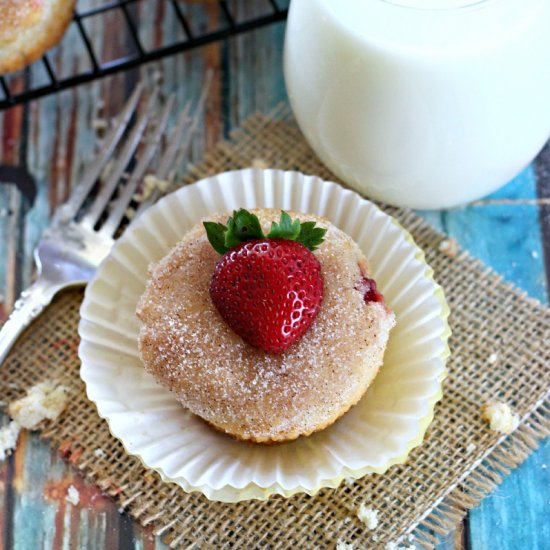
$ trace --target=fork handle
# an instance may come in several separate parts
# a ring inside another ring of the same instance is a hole
[[[49,282],[39,278],[32,285],[22,292],[20,298],[15,302],[13,310],[9,317],[0,330],[0,364],[1,366],[10,350],[15,343],[21,333],[44,309],[51,301],[58,289]]]

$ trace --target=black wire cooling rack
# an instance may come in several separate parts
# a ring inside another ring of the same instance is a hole
[[[106,2],[97,6],[76,10],[69,29],[86,52],[89,64],[68,74],[59,75],[48,54],[24,71],[24,77],[19,79],[18,87],[11,85],[12,75],[0,76],[0,110],[98,79],[107,75],[133,68],[145,63],[224,39],[237,34],[262,27],[285,19],[288,11],[288,0],[254,0],[256,9],[259,4],[264,4],[262,13],[251,18],[243,19],[235,15],[234,5],[227,1],[213,2],[219,11],[219,22],[215,29],[201,28],[193,28],[187,9],[186,3],[176,0],[156,0],[166,2],[181,32],[181,37],[172,43],[156,47],[151,47],[144,43],[132,12],[142,0],[117,0]],[[132,44],[131,52],[106,60],[102,60],[90,32],[86,27],[87,21],[96,18],[114,16],[120,18]],[[32,77],[39,70],[42,78]]]

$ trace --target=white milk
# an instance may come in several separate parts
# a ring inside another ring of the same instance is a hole
[[[349,184],[370,197],[397,205],[421,208],[451,207],[485,195],[510,180],[533,159],[550,135],[550,0],[291,0],[285,47],[285,78],[293,110],[308,141],[327,166]]]

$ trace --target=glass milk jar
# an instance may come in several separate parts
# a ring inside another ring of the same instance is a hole
[[[533,159],[550,135],[550,0],[291,0],[285,44],[285,79],[293,111],[308,141],[325,164],[346,183],[374,199],[396,205],[419,208],[449,208],[486,195],[511,179]]]

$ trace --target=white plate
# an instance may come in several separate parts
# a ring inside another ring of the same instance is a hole
[[[300,492],[312,494],[324,487],[335,487],[345,478],[385,472],[392,464],[404,462],[412,448],[420,443],[432,418],[435,403],[440,399],[448,348],[448,309],[441,288],[433,281],[432,272],[409,234],[393,219],[355,193],[336,184],[294,172],[248,169],[224,173],[182,188],[158,202],[133,223],[115,245],[87,287],[79,324],[81,372],[90,399],[96,404],[99,414],[106,419],[113,435],[121,440],[128,453],[138,456],[147,467],[157,470],[164,480],[177,483],[187,491],[202,491],[208,498],[230,502],[253,498],[264,499],[273,494],[290,495]],[[217,432],[182,408],[173,396],[144,371],[137,350],[138,321],[134,310],[145,286],[148,265],[165,256],[189,228],[213,212],[231,211],[238,208],[271,207],[322,215],[353,237],[366,255],[377,283],[397,318],[381,370],[361,402],[328,429],[297,441],[276,446],[246,445]]]

